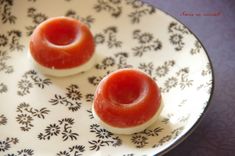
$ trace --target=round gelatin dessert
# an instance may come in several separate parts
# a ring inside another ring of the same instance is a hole
[[[153,79],[146,74],[138,70],[134,69],[120,69],[108,75],[102,79],[97,88],[95,93],[94,100],[92,107],[92,112],[95,119],[105,128],[109,131],[118,134],[130,134],[142,131],[148,127],[156,121],[163,107],[162,99],[159,87]]]
[[[38,25],[31,36],[29,46],[30,55],[36,67],[44,73],[49,75],[56,76],[65,76],[72,75],[77,73],[86,71],[94,65],[94,61],[95,57],[94,55],[95,47],[95,43],[91,32],[87,26],[78,20],[72,18],[66,17],[55,17],[47,20]]]

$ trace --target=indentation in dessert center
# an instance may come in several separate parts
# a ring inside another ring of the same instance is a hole
[[[65,21],[58,21],[49,23],[45,31],[45,34],[48,41],[55,45],[62,46],[71,44],[76,38],[78,33],[78,27],[75,22],[74,24],[73,22],[64,20]]]
[[[110,98],[114,101],[120,104],[130,104],[134,102],[140,96],[143,89],[143,85],[141,81],[137,78],[136,77],[126,76],[127,77],[122,77],[114,79],[111,83],[110,81],[110,86],[108,90]]]

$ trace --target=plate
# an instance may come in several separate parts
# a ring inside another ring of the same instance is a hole
[[[0,20],[1,24],[0,37],[0,97],[1,101],[0,108],[0,155],[55,155],[59,156],[80,155],[116,155],[129,156],[163,154],[180,142],[189,135],[199,122],[207,107],[213,90],[213,75],[211,63],[205,50],[200,42],[187,27],[165,13],[142,1],[134,0],[54,0],[49,2],[44,0],[25,0],[19,1],[7,0],[1,1],[0,12]],[[93,118],[91,110],[93,95],[97,85],[102,78],[109,73],[120,68],[137,68],[149,74],[160,86],[165,106],[157,122],[142,132],[130,135],[116,135],[109,132],[98,124]],[[27,56],[29,37],[37,25],[50,17],[67,16],[81,20],[89,26],[95,38],[97,58],[96,63],[91,70],[81,74],[63,78],[50,77],[42,74],[34,68]]]

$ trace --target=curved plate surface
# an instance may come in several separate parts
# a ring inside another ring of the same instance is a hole
[[[210,62],[206,53],[199,40],[181,23],[152,6],[136,0],[55,0],[51,1],[41,0],[27,0],[17,1],[9,0],[0,2],[0,21],[1,25],[0,34],[0,117],[0,156],[9,154],[16,155],[24,154],[29,155],[98,155],[118,155],[129,156],[158,154],[170,148],[185,136],[199,120],[207,107],[211,95],[213,83],[213,75]],[[99,125],[93,118],[91,111],[91,106],[95,89],[100,80],[106,75],[114,70],[128,67],[137,68],[149,74],[160,86],[165,106],[157,122],[143,132],[125,136],[112,134]],[[29,37],[37,25],[50,17],[67,16],[79,19],[88,25],[94,35],[96,45],[97,61],[93,68],[85,73],[63,78],[56,78],[43,75],[33,67],[27,56]]]

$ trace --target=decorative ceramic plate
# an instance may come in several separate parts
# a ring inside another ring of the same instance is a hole
[[[190,134],[206,110],[213,88],[213,75],[209,59],[199,40],[183,25],[178,21],[150,5],[137,0],[56,0],[52,1],[40,0],[0,0],[0,115],[0,155],[55,155],[59,156],[86,155],[98,155],[105,156],[112,155],[131,156],[163,154]],[[161,90],[165,106],[157,122],[143,132],[130,135],[116,135],[109,132],[99,125],[94,119],[91,112],[91,107],[96,86],[103,77],[115,69],[126,68],[137,68],[145,72],[158,82]],[[85,73],[63,78],[56,78],[43,75],[34,68],[27,56],[29,37],[37,25],[48,18],[56,16],[67,16],[79,19],[88,25],[93,33],[96,43],[97,60],[93,68]]]

